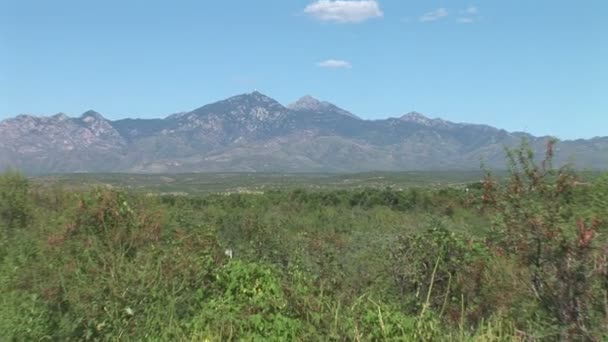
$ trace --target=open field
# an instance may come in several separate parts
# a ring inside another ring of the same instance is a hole
[[[34,182],[49,185],[54,184],[70,187],[78,187],[111,186],[135,192],[174,193],[196,194],[230,192],[281,190],[299,189],[316,190],[339,190],[363,188],[371,188],[382,189],[388,187],[394,189],[404,189],[414,187],[428,187],[432,188],[447,187],[461,187],[466,184],[477,182],[483,179],[483,173],[479,171],[431,171],[429,172],[376,172],[349,174],[315,173],[200,173],[178,174],[127,174],[115,173],[93,174],[64,174],[35,177]],[[505,173],[498,173],[499,178]]]
[[[116,188],[135,193],[195,195],[217,193],[257,193],[274,190],[290,190],[299,189],[315,191],[369,189],[384,189],[388,188],[398,191],[413,188],[424,188],[428,189],[451,188],[463,189],[472,184],[478,184],[484,179],[484,171],[413,171],[411,172],[371,172],[346,174],[324,173],[196,173],[174,174],[136,174],[114,173],[80,173],[39,176],[31,178],[33,183],[45,186],[58,186],[74,189],[88,189],[100,186]],[[591,182],[603,173],[596,171],[579,171],[578,175],[582,182]],[[492,175],[498,180],[507,179],[508,171],[493,171]]]

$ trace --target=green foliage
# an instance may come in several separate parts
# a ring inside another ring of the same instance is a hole
[[[557,332],[563,339],[574,340],[593,339],[601,329],[608,329],[608,304],[606,276],[606,254],[608,247],[605,204],[606,188],[602,188],[603,179],[598,180],[599,186],[593,190],[587,189],[582,194],[588,193],[592,199],[590,207],[587,200],[579,200],[581,183],[573,171],[566,166],[556,170],[552,166],[554,142],[549,141],[545,158],[539,165],[525,142],[519,150],[509,151],[510,177],[507,183],[499,187],[493,187],[486,197],[494,199],[495,225],[496,230],[495,245],[498,250],[516,258],[526,271],[528,285],[538,304],[549,316],[550,322],[558,326]]]
[[[454,323],[464,320],[476,323],[488,315],[492,308],[487,306],[487,301],[482,295],[482,289],[485,279],[486,265],[489,259],[489,254],[484,243],[473,238],[449,231],[434,219],[431,228],[425,232],[401,236],[393,250],[391,257],[391,273],[401,296],[404,307],[413,314],[427,306]],[[466,304],[466,312],[462,311],[462,306]]]
[[[50,312],[47,309],[44,302],[35,294],[30,294],[17,291],[11,292],[4,292],[0,298],[0,304],[2,308],[0,311],[0,331],[2,331],[2,339],[12,341],[40,341],[49,339],[53,326],[48,323],[52,320],[49,316]]]
[[[27,226],[30,221],[32,214],[28,195],[29,183],[27,179],[17,172],[10,171],[0,176],[0,236],[5,235],[12,236],[16,230]]]
[[[332,189],[291,189],[249,193],[153,196],[104,188],[81,190],[36,185],[14,172],[0,177],[0,228],[0,331],[4,340],[68,340],[91,341],[137,340],[382,341],[516,341],[544,339],[599,340],[606,335],[608,274],[605,244],[608,195],[608,176],[600,177],[587,184],[570,172],[541,167],[524,150],[511,153],[513,170],[506,184],[489,179],[469,187],[421,187],[402,190],[383,186]],[[538,240],[543,244],[539,254],[534,247]],[[577,308],[578,316],[568,316],[572,307]]]
[[[591,192],[591,202],[589,207],[599,211],[600,215],[601,213],[603,218],[608,216],[608,172],[594,181],[590,186],[594,188],[594,191]]]
[[[198,315],[194,318],[192,327],[194,336],[198,338],[205,337],[205,333],[210,331],[214,332],[214,337],[223,340],[241,339],[262,341],[273,340],[281,341],[295,339],[303,333],[302,323],[290,312],[285,294],[279,279],[270,268],[251,263],[236,261],[229,263],[216,274],[216,279],[213,284],[211,296]]]

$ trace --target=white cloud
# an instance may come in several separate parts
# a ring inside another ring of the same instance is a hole
[[[317,63],[318,68],[319,67],[336,69],[341,68],[351,68],[352,66],[350,62],[343,60],[331,59],[330,59]]]
[[[479,9],[474,6],[470,6],[465,9],[460,11],[461,16],[456,20],[460,23],[467,24],[473,23],[477,21],[479,17]]]
[[[478,8],[474,6],[470,6],[464,10],[461,11],[461,13],[466,14],[474,15],[478,13]]]
[[[366,20],[383,16],[383,12],[380,8],[379,3],[375,0],[318,0],[308,5],[304,10],[304,13],[308,14],[320,20],[341,23],[358,23]]]
[[[429,22],[436,21],[448,16],[448,10],[445,8],[439,8],[437,9],[426,13],[422,16],[419,19],[420,22]]]

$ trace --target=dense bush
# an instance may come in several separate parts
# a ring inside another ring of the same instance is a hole
[[[428,307],[441,315],[445,314],[452,323],[457,323],[464,320],[477,323],[489,315],[493,309],[482,295],[482,289],[485,280],[486,266],[489,256],[484,244],[472,238],[448,231],[438,223],[426,232],[401,236],[392,254],[392,274],[406,310],[415,312]]]
[[[508,255],[515,257],[527,273],[527,283],[539,306],[557,326],[556,332],[564,339],[573,340],[592,339],[608,326],[608,302],[606,282],[606,254],[608,243],[605,234],[608,228],[605,213],[605,188],[588,189],[567,166],[556,170],[552,166],[554,142],[548,142],[545,159],[540,164],[536,163],[532,151],[525,146],[518,150],[508,152],[511,178],[501,187],[490,186],[486,197],[493,199],[492,208],[496,215],[495,225],[496,231],[495,247]],[[591,203],[580,196],[594,199]]]
[[[30,223],[31,215],[31,207],[28,196],[29,184],[26,178],[14,171],[9,171],[0,178],[0,229],[2,234],[12,236],[15,230],[26,227]]]
[[[551,168],[552,145],[548,150],[546,161],[537,163],[525,146],[509,153],[510,177],[505,180],[492,179],[463,188],[448,188],[321,190],[275,190],[266,193],[192,196],[142,196],[109,189],[71,190],[34,184],[15,172],[0,176],[0,326],[3,340],[249,340],[270,341],[301,340],[503,341],[524,340],[600,340],[608,338],[608,248],[606,237],[608,214],[608,176],[600,177],[590,182],[579,179],[572,170]]]

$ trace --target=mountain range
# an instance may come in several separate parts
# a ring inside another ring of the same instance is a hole
[[[51,116],[20,115],[0,122],[0,169],[17,168],[28,173],[119,172],[164,173],[228,171],[259,172],[354,172],[377,170],[478,170],[482,159],[488,167],[505,168],[504,148],[516,146],[525,138],[536,152],[542,153],[549,137],[537,137],[521,132],[511,132],[485,125],[459,123],[429,118],[415,111],[399,117],[380,120],[365,120],[330,103],[306,96],[287,106],[256,91],[206,105],[191,111],[169,115],[163,119],[124,119],[111,121],[94,111],[88,111],[77,117],[70,117],[62,113]],[[608,137],[597,138],[561,141],[557,146],[557,164],[571,163],[580,169],[608,169]]]

